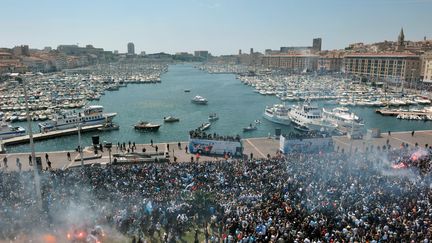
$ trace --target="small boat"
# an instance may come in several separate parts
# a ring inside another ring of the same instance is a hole
[[[244,127],[243,130],[244,132],[253,131],[257,129],[257,127],[252,125],[251,123],[248,127]]]
[[[219,118],[216,113],[211,113],[208,118],[209,121],[215,121],[219,119]]]
[[[117,130],[119,129],[119,125],[112,123],[108,123],[106,124],[102,127],[98,128],[99,131],[104,131]]]
[[[161,125],[159,124],[153,124],[149,122],[145,121],[141,121],[133,127],[138,130],[156,131],[160,128]]]
[[[211,124],[212,123],[208,122],[203,124],[197,129],[200,131],[204,131],[210,128]]]
[[[179,122],[180,120],[181,119],[171,116],[167,116],[169,117],[164,117],[164,122],[170,123],[171,122]]]
[[[206,105],[208,101],[207,99],[201,96],[196,96],[190,101],[193,103],[202,105]]]
[[[15,127],[10,125],[11,124],[1,121],[0,122],[0,142],[2,139],[6,139],[14,137],[19,136],[25,135],[26,130],[22,127],[18,126]]]
[[[191,91],[189,89],[186,89],[183,91],[187,93]]]

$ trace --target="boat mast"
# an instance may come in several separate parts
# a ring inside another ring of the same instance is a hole
[[[82,169],[84,167],[83,154],[83,149],[81,145],[81,123],[78,123],[78,146],[80,157],[81,165]]]

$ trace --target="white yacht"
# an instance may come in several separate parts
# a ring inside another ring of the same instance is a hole
[[[364,125],[365,124],[361,123],[361,119],[353,113],[350,113],[348,108],[344,107],[337,107],[331,110],[326,110],[324,107],[322,114],[324,119],[336,125],[337,125],[337,129],[340,133],[345,134],[349,132],[351,132],[354,134],[361,134]]]
[[[91,105],[93,106],[86,107],[83,112],[71,112],[60,114],[54,115],[53,119],[46,122],[40,123],[38,124],[41,132],[46,132],[56,130],[62,130],[77,127],[80,123],[82,127],[96,125],[100,124],[111,123],[113,118],[118,114],[114,113],[103,113],[103,106],[95,105]]]
[[[205,105],[206,103],[207,105],[208,100],[205,98],[201,96],[198,95],[194,97],[191,101],[192,103]]]
[[[334,132],[337,126],[335,124],[331,123],[324,119],[323,119],[321,111],[317,106],[311,105],[307,103],[303,103],[305,104],[298,106],[296,105],[292,107],[288,114],[290,118],[296,129],[303,131],[315,131],[331,133]]]
[[[25,135],[26,130],[22,127],[18,126],[11,126],[10,124],[0,121],[0,140],[5,139],[11,138],[13,137]]]
[[[291,119],[289,118],[288,113],[290,109],[284,104],[274,104],[276,105],[266,107],[266,108],[263,115],[265,119],[266,119],[272,122],[283,125],[288,125],[291,123]]]

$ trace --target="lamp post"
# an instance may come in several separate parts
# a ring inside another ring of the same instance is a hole
[[[83,150],[81,144],[81,123],[79,123],[78,126],[78,146],[80,157],[81,165],[82,169],[84,167],[83,154]]]
[[[37,204],[40,210],[42,210],[42,198],[40,184],[40,178],[38,169],[36,163],[36,158],[34,144],[32,128],[31,123],[31,119],[29,109],[28,100],[27,89],[25,81],[22,77],[17,77],[16,80],[22,85],[24,92],[25,101],[26,117],[27,115],[28,131],[29,137],[31,152],[31,157],[33,168],[34,175],[34,179],[36,194]]]

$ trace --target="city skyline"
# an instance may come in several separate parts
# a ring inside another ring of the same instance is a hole
[[[355,42],[371,43],[385,40],[396,41],[400,28],[404,28],[406,40],[421,40],[425,36],[431,40],[432,32],[428,25],[432,18],[427,12],[432,6],[432,0],[385,0],[375,1],[369,0],[360,2],[336,0],[321,2],[309,0],[305,1],[286,1],[276,0],[265,3],[258,1],[247,1],[207,0],[203,1],[189,0],[180,3],[173,1],[149,2],[129,1],[125,2],[103,1],[90,1],[56,2],[51,0],[39,1],[13,1],[5,0],[3,4],[3,13],[0,17],[0,26],[2,30],[1,47],[12,47],[17,45],[26,44],[33,48],[41,49],[48,45],[54,48],[62,44],[78,44],[82,46],[89,44],[112,51],[127,52],[127,43],[134,42],[136,54],[144,51],[148,53],[164,52],[171,53],[186,51],[191,53],[195,50],[206,50],[215,55],[236,54],[240,48],[245,51],[251,48],[262,53],[266,49],[278,49],[282,46],[309,46],[312,38],[319,37],[323,38],[322,49],[341,49]]]

